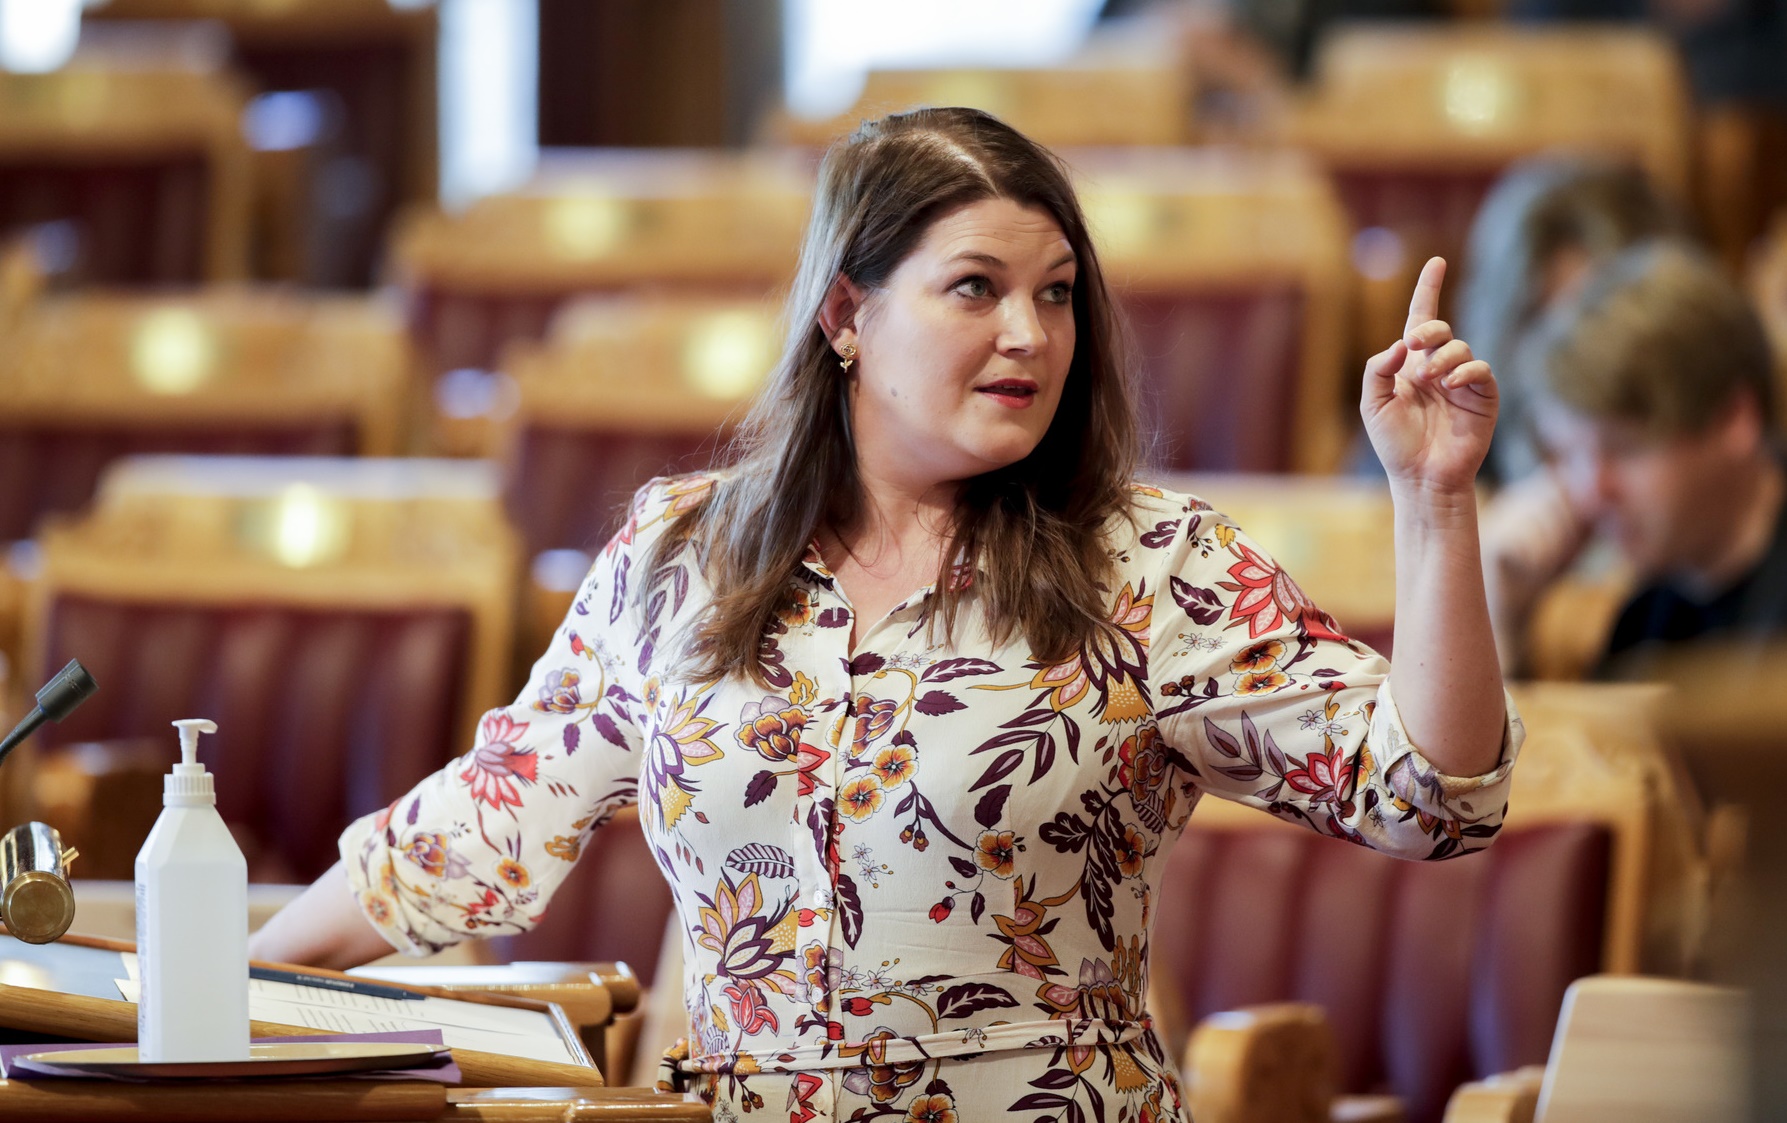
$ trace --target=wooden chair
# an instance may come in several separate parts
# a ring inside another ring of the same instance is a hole
[[[0,540],[25,538],[44,513],[73,510],[88,500],[104,467],[122,454],[148,452],[206,452],[388,455],[397,451],[409,356],[400,320],[378,303],[359,298],[301,296],[290,292],[221,289],[183,295],[77,294],[34,301],[17,314],[0,347]]]
[[[1347,288],[1344,217],[1328,184],[1314,167],[1293,155],[1212,150],[1136,151],[1070,154],[1102,264],[1131,319],[1148,397],[1147,414],[1157,422],[1162,443],[1155,459],[1160,468],[1207,471],[1331,471],[1338,465],[1356,413],[1344,398]]]
[[[768,301],[659,297],[588,299],[567,307],[556,319],[547,342],[515,344],[502,367],[515,383],[517,405],[498,432],[498,451],[507,465],[506,500],[529,552],[564,548],[593,551],[618,527],[633,492],[653,476],[706,467],[780,355],[782,340],[775,307]]]
[[[188,283],[237,279],[246,274],[251,203],[249,155],[238,124],[246,93],[227,72],[152,62],[139,66],[78,54],[67,68],[44,74],[0,73],[0,232],[52,221],[72,221],[79,233],[79,276],[102,283]]]
[[[224,458],[146,458],[114,467],[89,515],[52,521],[41,534],[41,572],[27,594],[26,635],[32,673],[78,655],[102,688],[72,717],[39,736],[33,790],[77,808],[112,767],[102,753],[97,774],[81,767],[91,756],[65,746],[149,736],[168,748],[168,721],[206,715],[220,725],[209,753],[224,818],[240,826],[257,880],[307,881],[332,862],[341,824],[389,802],[473,743],[478,715],[505,700],[518,548],[501,510],[496,475],[487,465],[457,462]],[[80,834],[87,876],[104,875],[97,853],[105,827],[128,817],[124,808],[90,809]],[[140,845],[140,834],[113,846],[127,857]]]
[[[783,113],[772,117],[767,129],[776,140],[821,148],[853,132],[861,121],[920,106],[961,106],[982,109],[1050,148],[1181,145],[1192,139],[1194,87],[1180,37],[1168,26],[1151,23],[1095,37],[1086,47],[1059,65],[1044,67],[964,67],[872,70],[856,103],[838,116],[814,120]]]
[[[412,214],[394,237],[393,255],[396,278],[408,295],[411,331],[432,393],[433,377],[447,371],[495,371],[505,346],[515,340],[541,338],[561,305],[578,294],[644,290],[757,299],[776,291],[790,281],[807,216],[812,183],[812,169],[801,160],[780,155],[610,151],[567,156],[546,163],[537,182],[525,192],[482,199],[457,216],[431,210]],[[489,406],[446,401],[437,422],[436,442],[445,449],[469,451],[488,441]]]
[[[338,285],[366,283],[373,274],[387,229],[400,205],[433,200],[437,189],[437,16],[433,5],[397,7],[385,0],[306,0],[302,3],[269,3],[264,0],[112,0],[86,13],[90,31],[120,29],[114,21],[213,21],[228,30],[233,63],[260,92],[323,91],[340,114],[324,150],[256,151],[254,185],[259,222],[256,276]],[[344,214],[339,199],[325,212],[312,197],[323,174],[358,174],[367,187],[359,204]]]
[[[1652,687],[1534,684],[1515,691],[1529,733],[1503,834],[1486,854],[1443,863],[1402,863],[1305,832],[1227,802],[1205,801],[1174,853],[1157,913],[1152,1006],[1172,1048],[1182,1049],[1189,1026],[1220,1011],[1290,1000],[1315,1003],[1335,1027],[1339,1092],[1396,1094],[1407,1123],[1436,1123],[1458,1084],[1545,1060],[1567,984],[1589,973],[1679,972],[1695,960],[1706,933],[1704,816],[1658,733],[1664,691]],[[1187,1082],[1233,1098],[1248,1076],[1244,1066],[1199,1066],[1195,1050],[1186,1061]]]
[[[1468,227],[1485,192],[1504,166],[1520,156],[1555,148],[1593,150],[1632,160],[1647,170],[1661,186],[1686,199],[1689,185],[1689,93],[1674,47],[1661,33],[1633,26],[1526,27],[1476,22],[1346,26],[1328,35],[1318,47],[1311,95],[1289,118],[1285,138],[1315,154],[1332,173],[1355,229],[1377,231],[1355,246],[1364,280],[1361,319],[1368,341],[1395,339],[1400,332],[1413,277],[1428,256],[1438,253],[1458,267]]]

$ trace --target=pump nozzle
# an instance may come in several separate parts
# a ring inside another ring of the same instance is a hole
[[[172,722],[179,732],[183,766],[193,767],[200,765],[197,756],[198,739],[200,734],[211,734],[217,731],[216,723],[208,719],[180,719]]]
[[[171,723],[179,732],[182,761],[174,766],[164,778],[164,806],[207,804],[215,802],[213,780],[198,759],[198,741],[200,733],[216,733],[217,727],[215,723],[207,719],[179,719]]]

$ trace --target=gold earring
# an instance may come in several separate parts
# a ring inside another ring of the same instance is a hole
[[[841,357],[840,366],[844,373],[848,372],[858,352],[856,346],[851,343],[846,343],[838,349],[838,353]]]

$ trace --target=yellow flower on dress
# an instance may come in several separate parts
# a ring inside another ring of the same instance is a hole
[[[982,831],[976,844],[975,861],[979,867],[1002,879],[1010,879],[1014,874],[1016,848],[1014,831]]]
[[[499,879],[505,884],[514,889],[526,889],[531,883],[531,876],[525,865],[511,858],[504,858],[498,863],[497,872]]]
[[[873,774],[851,779],[844,784],[837,798],[837,805],[840,812],[855,821],[864,821],[882,806],[885,796],[879,779]]]
[[[1269,639],[1255,643],[1239,652],[1230,662],[1230,671],[1238,674],[1259,673],[1273,669],[1282,658],[1285,652],[1285,645],[1281,640]]]
[[[874,761],[873,772],[885,789],[895,788],[912,777],[916,771],[916,748],[906,745],[892,745],[878,753]]]
[[[581,836],[575,835],[561,835],[553,838],[545,844],[544,849],[548,855],[568,862],[575,862],[580,854],[582,842]]]
[[[1237,685],[1235,693],[1240,696],[1249,696],[1273,693],[1290,685],[1291,679],[1281,671],[1274,669],[1263,673],[1244,674]]]
[[[905,1117],[905,1123],[958,1123],[958,1116],[951,1096],[945,1094],[921,1095],[914,1099]]]
[[[814,699],[817,693],[816,683],[802,671],[796,671],[793,683],[789,691],[789,700],[792,705],[803,708],[809,705]]]

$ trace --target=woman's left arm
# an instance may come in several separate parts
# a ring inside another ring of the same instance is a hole
[[[1440,288],[1447,268],[1442,258],[1427,261],[1411,301],[1404,337],[1367,362],[1360,408],[1369,438],[1387,473],[1394,504],[1397,589],[1392,677],[1397,705],[1409,739],[1437,769],[1458,777],[1491,772],[1500,763],[1506,722],[1503,684],[1486,600],[1478,537],[1475,479],[1488,448],[1498,410],[1498,390],[1491,369],[1437,317]]]

